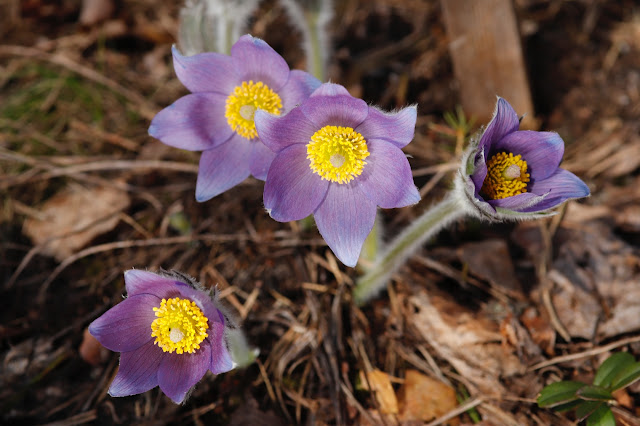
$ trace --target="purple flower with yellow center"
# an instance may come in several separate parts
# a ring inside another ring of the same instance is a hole
[[[283,222],[302,219],[313,213],[319,231],[331,249],[345,265],[355,266],[365,239],[373,227],[377,206],[388,208],[402,207],[417,203],[420,197],[414,184],[408,160],[401,149],[412,140],[416,121],[416,107],[407,107],[396,113],[385,113],[351,96],[345,88],[337,84],[325,83],[304,102],[283,117],[260,111],[256,113],[256,126],[262,142],[275,152],[276,156],[268,172],[264,192],[264,205],[273,219]]]
[[[309,96],[321,83],[307,72],[296,70],[291,71],[284,59],[265,42],[250,35],[244,35],[231,47],[231,56],[209,52],[187,57],[180,54],[176,48],[172,48],[175,72],[184,86],[192,92],[161,111],[155,116],[149,128],[149,134],[170,146],[193,151],[202,151],[196,187],[196,199],[201,202],[208,200],[238,184],[251,175],[263,181],[275,154],[259,141],[254,122],[254,115],[257,110],[263,110],[276,115],[284,114]]]
[[[109,389],[109,394],[114,397],[140,394],[157,386],[176,403],[183,402],[188,393],[209,369],[214,375],[230,371],[234,366],[228,346],[226,329],[230,327],[224,315],[215,305],[216,298],[199,288],[198,284],[180,273],[154,273],[137,270],[130,270],[125,273],[125,283],[128,297],[90,324],[89,331],[105,348],[121,353],[119,370]]]
[[[553,132],[519,131],[519,118],[509,103],[499,97],[493,117],[478,142],[472,143],[463,160],[463,166],[458,177],[465,195],[480,215],[492,219],[537,217],[570,199],[585,197],[589,195],[589,189],[585,183],[572,173],[559,167],[564,151],[564,143],[558,134]]]

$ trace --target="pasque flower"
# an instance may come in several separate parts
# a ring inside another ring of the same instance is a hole
[[[291,71],[284,59],[265,42],[250,35],[244,35],[231,47],[231,56],[210,52],[187,57],[181,55],[174,46],[173,50],[174,68],[179,79],[192,93],[181,98],[155,116],[149,128],[149,134],[168,145],[187,150],[202,151],[196,187],[196,200],[206,201],[238,184],[251,174],[259,179],[264,180],[275,154],[260,142],[254,124],[254,113],[261,109],[277,115],[283,114],[307,98],[321,83],[307,72],[296,70]]]
[[[493,221],[509,219],[521,219],[536,218],[551,214],[550,210],[567,200],[589,196],[589,190],[585,183],[571,173],[559,167],[564,151],[563,140],[554,132],[519,131],[519,119],[512,107],[506,100],[499,97],[493,118],[479,138],[473,139],[464,154],[454,184],[454,189],[442,200],[426,210],[388,244],[374,265],[357,281],[354,296],[355,303],[364,303],[384,287],[392,273],[404,263],[408,257],[430,238],[447,225],[465,216],[473,216]]]
[[[588,196],[589,190],[585,183],[572,173],[559,167],[564,151],[564,143],[558,134],[553,132],[519,131],[519,117],[509,103],[499,97],[493,118],[479,139],[471,144],[465,155],[458,177],[458,187],[478,215],[491,219],[538,217],[568,200]]]
[[[257,111],[255,120],[257,131],[263,143],[277,154],[265,179],[264,204],[271,217],[279,221],[299,220],[313,214],[319,231],[331,249],[345,265],[355,266],[364,241],[374,225],[376,206],[387,208],[402,207],[417,203],[420,197],[414,184],[409,164],[401,149],[413,139],[416,117],[416,107],[409,107],[395,113],[385,113],[351,96],[345,88],[337,84],[325,83],[298,107],[283,116],[272,115],[265,111]]]
[[[227,342],[227,330],[233,326],[216,306],[216,298],[203,290],[190,278],[178,273],[155,273],[137,270],[130,270],[125,273],[125,283],[128,297],[90,324],[89,331],[106,348],[121,353],[119,370],[109,389],[109,394],[114,397],[138,394],[159,386],[162,391],[176,403],[183,402],[188,393],[208,370],[216,374],[230,371],[234,366]]]

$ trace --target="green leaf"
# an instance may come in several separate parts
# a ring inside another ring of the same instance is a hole
[[[590,415],[587,420],[587,426],[616,426],[615,418],[610,408],[605,404],[603,404]]]
[[[626,367],[621,371],[615,377],[612,381],[611,386],[612,390],[615,390],[626,387],[635,381],[640,378],[640,362],[635,362]]]
[[[569,411],[585,403],[589,402],[591,401],[586,401],[579,399],[575,399],[575,400],[557,405],[553,406],[552,408],[554,411],[561,412]]]
[[[594,378],[593,384],[597,386],[607,387],[611,386],[613,379],[623,370],[636,361],[633,356],[627,352],[617,352],[605,360],[598,369]]]
[[[564,404],[575,400],[579,397],[575,393],[587,384],[576,381],[561,381],[550,384],[544,387],[537,398],[537,402],[540,407],[552,407]]]
[[[576,417],[578,421],[582,421],[593,413],[605,403],[598,401],[580,401],[580,403],[576,410]]]
[[[578,390],[576,393],[578,397],[584,400],[593,401],[601,401],[605,402],[609,401],[613,399],[613,397],[610,390],[599,386],[591,385],[586,385]]]

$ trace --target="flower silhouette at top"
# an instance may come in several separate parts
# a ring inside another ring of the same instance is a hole
[[[189,392],[208,370],[216,374],[224,373],[235,367],[227,344],[227,328],[232,327],[221,311],[215,306],[216,298],[198,288],[198,284],[181,274],[159,274],[137,270],[130,270],[125,273],[125,283],[128,297],[90,324],[89,331],[105,348],[121,353],[119,370],[109,389],[109,395],[116,397],[142,393],[157,386],[176,403],[182,403]]]
[[[207,201],[241,182],[251,174],[261,180],[265,179],[269,166],[275,154],[260,142],[254,125],[254,113],[261,109],[276,115],[284,114],[309,96],[321,84],[316,78],[305,72],[297,70],[291,71],[284,59],[263,40],[245,34],[231,47],[231,56],[209,52],[187,57],[181,55],[174,46],[173,50],[174,68],[179,79],[192,93],[181,98],[155,116],[149,128],[149,134],[168,145],[191,151],[202,151],[196,188],[196,200]]]
[[[396,113],[385,113],[351,96],[345,88],[337,84],[325,83],[297,108],[282,117],[260,111],[256,112],[256,126],[261,140],[277,154],[268,172],[264,193],[264,205],[273,219],[280,221],[298,220],[313,214],[320,233],[336,255],[345,265],[355,266],[364,241],[374,225],[376,206],[387,208],[402,207],[417,203],[420,197],[414,184],[408,160],[401,149],[412,140],[416,121],[416,107],[407,107]]]
[[[472,143],[464,158],[458,178],[458,186],[479,215],[489,219],[497,219],[537,217],[558,206],[569,199],[581,198],[589,195],[589,189],[585,183],[572,173],[559,167],[564,153],[564,142],[556,132],[519,131],[519,118],[514,110],[506,100],[498,98],[496,109],[493,117],[478,142]]]

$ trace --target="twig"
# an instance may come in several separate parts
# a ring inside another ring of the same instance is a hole
[[[452,410],[440,417],[425,425],[428,426],[436,426],[441,424],[465,412],[474,408],[485,401],[481,398],[475,398],[466,403]]]
[[[613,349],[633,343],[640,342],[640,336],[636,336],[630,337],[602,346],[574,354],[565,355],[553,358],[549,360],[538,363],[532,366],[527,369],[528,372],[537,370],[549,366],[578,359],[592,356],[607,352]]]

